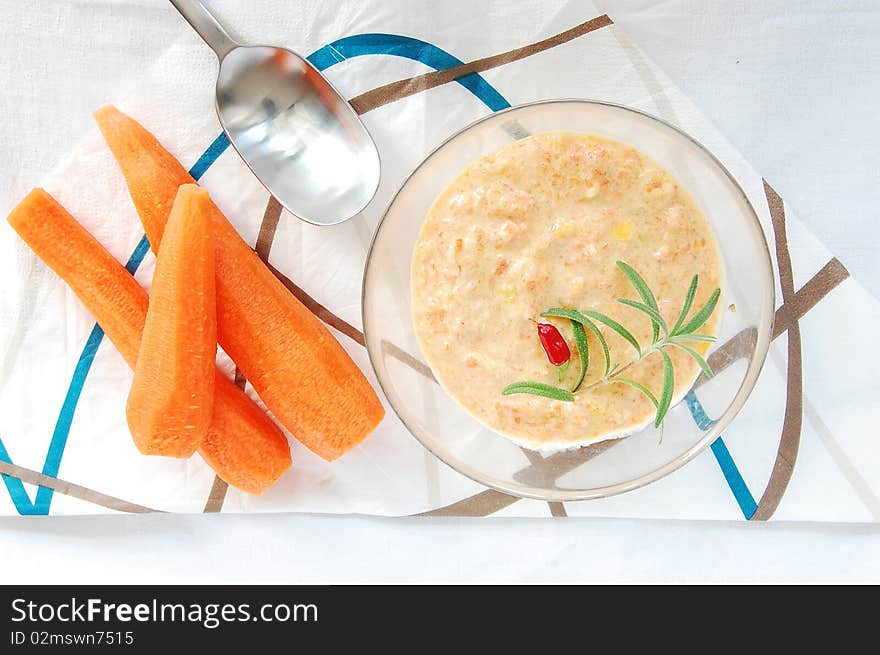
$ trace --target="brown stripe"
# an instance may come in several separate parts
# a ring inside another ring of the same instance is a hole
[[[787,343],[788,347],[786,404],[782,430],[776,459],[766,488],[751,519],[756,520],[766,520],[772,517],[791,479],[799,448],[803,416],[803,392],[801,337],[798,319],[789,322],[787,333]],[[764,188],[773,224],[778,271],[784,303],[794,303],[795,292],[791,261],[787,243],[784,205],[782,200],[764,179]]]
[[[0,473],[14,477],[23,482],[52,489],[56,492],[88,502],[116,511],[130,513],[150,513],[159,511],[114,497],[74,483],[50,476],[16,465],[0,460]]]
[[[520,447],[521,451],[531,464],[536,464],[542,461],[544,458],[539,452],[529,449]]]
[[[242,371],[236,366],[234,372],[234,376],[233,378],[234,384],[242,390],[244,390],[247,382],[247,380]]]
[[[790,325],[801,318],[843,281],[849,277],[849,272],[838,259],[833,258],[812,277],[795,295],[793,301],[785,302],[776,310],[772,339],[776,338],[789,329]],[[708,361],[713,371],[720,372],[739,359],[749,357],[754,349],[757,337],[757,331],[753,326],[743,330],[714,351],[710,356]],[[698,387],[707,380],[702,374],[694,386]]]
[[[792,323],[802,317],[839,284],[849,277],[849,272],[839,260],[833,258],[808,281],[796,294],[793,302],[786,300],[776,313],[773,335],[774,339],[789,328]]]
[[[417,372],[430,379],[436,381],[432,371],[429,366],[421,361],[398,346],[387,341],[383,340],[381,344],[383,351],[391,355],[412,368]]]
[[[266,263],[268,259],[283,208],[280,203],[274,196],[270,195],[262,220],[255,247],[256,254]]]
[[[622,439],[610,439],[573,450],[559,452],[542,459],[516,472],[513,477],[517,482],[530,486],[546,486],[553,483],[564,475],[608,450],[619,443]]]
[[[211,489],[202,513],[220,513],[228,490],[228,484],[216,474]]]
[[[270,196],[262,220],[255,248],[256,253],[264,263],[268,264],[268,259],[283,208],[274,196]],[[228,489],[228,484],[216,474],[202,513],[217,513],[221,511]],[[247,381],[240,369],[236,366],[234,376],[234,382],[240,389],[244,390]]]
[[[535,451],[524,448],[520,449],[532,465],[538,465],[545,459],[543,455]],[[547,504],[552,516],[557,517],[563,517],[567,516],[563,503],[548,501]]]
[[[418,516],[457,516],[480,517],[491,515],[509,506],[521,498],[509,495],[493,489],[488,489],[464,500],[420,514]]]
[[[365,346],[365,339],[362,332],[336,315],[317,301],[267,261],[268,268],[301,303],[321,320],[335,329],[341,332],[362,346]]]
[[[546,485],[553,482],[563,475],[607,450],[621,440],[614,439],[587,446],[574,451],[564,451],[545,458],[534,452],[523,448],[524,453],[531,463],[514,474],[514,479],[521,483],[533,485],[538,484]],[[419,516],[486,516],[507,507],[522,498],[494,490],[488,490],[449,505],[419,514]],[[566,515],[561,503],[548,503],[554,516]],[[561,506],[555,510],[563,513],[554,513],[554,504]]]
[[[351,105],[359,115],[389,103],[453,81],[467,75],[484,71],[522,59],[565,43],[596,30],[614,24],[606,14],[587,21],[570,29],[541,41],[505,52],[473,61],[451,68],[428,73],[407,79],[394,82],[361,94],[350,101]]]

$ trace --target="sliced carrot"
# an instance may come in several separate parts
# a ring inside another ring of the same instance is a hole
[[[42,260],[66,282],[98,321],[101,327],[129,365],[134,368],[139,350],[144,321],[148,307],[148,295],[129,273],[45,190],[38,188],[33,190],[12,210],[7,219],[10,225]]]
[[[212,228],[215,244],[218,338],[221,346],[233,359],[276,418],[302,443],[327,461],[335,459],[361,442],[382,420],[385,410],[366,378],[325,326],[280,283],[238,234],[220,210],[212,206]],[[98,124],[125,177],[132,198],[153,248],[159,245],[178,186],[195,181],[144,127],[112,106],[105,106],[94,113]]]
[[[66,282],[95,317],[107,336],[133,369],[136,365],[148,307],[148,295],[128,272],[48,193],[41,189],[34,189],[9,214],[8,221],[35,253]],[[200,449],[200,454],[215,470],[220,477],[231,485],[251,493],[261,493],[275,482],[291,465],[289,446],[282,432],[261,409],[216,368],[213,421]]]
[[[207,192],[196,184],[180,186],[172,209],[157,260],[150,293],[148,310],[133,380],[126,407],[127,420],[135,444],[142,453],[188,458],[196,452],[211,423],[213,404],[216,348],[216,326],[213,241],[205,208],[210,201]]]

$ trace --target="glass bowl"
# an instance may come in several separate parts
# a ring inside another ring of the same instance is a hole
[[[521,105],[484,117],[446,140],[415,169],[393,199],[376,231],[367,260],[363,285],[363,322],[368,352],[380,384],[391,405],[411,433],[436,456],[457,471],[485,485],[513,495],[544,500],[568,501],[602,497],[638,488],[679,468],[713,442],[740,410],[756,382],[770,344],[774,314],[774,279],[769,251],[760,223],[743,190],[715,157],[687,134],[652,116],[620,105],[586,100],[558,100]],[[550,454],[527,450],[484,426],[453,400],[435,380],[420,348],[411,316],[410,265],[421,226],[435,198],[471,162],[529,134],[554,130],[590,133],[632,145],[669,170],[690,193],[714,228],[724,268],[723,315],[717,340],[708,353],[717,375],[709,380],[700,379],[686,398],[667,413],[662,440],[652,426],[626,437]]]

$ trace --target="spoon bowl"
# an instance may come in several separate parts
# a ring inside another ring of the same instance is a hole
[[[264,186],[288,211],[304,221],[318,225],[333,225],[349,219],[361,212],[375,196],[380,177],[379,155],[371,136],[349,104],[311,63],[293,51],[272,46],[244,46],[234,42],[198,0],[170,0],[218,56],[220,67],[216,87],[216,110],[222,127],[234,148]]]

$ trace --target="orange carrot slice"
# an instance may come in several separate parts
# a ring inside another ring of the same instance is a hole
[[[35,253],[66,282],[95,317],[107,336],[133,369],[136,365],[148,307],[148,295],[127,271],[48,193],[41,189],[34,189],[9,214],[8,221]],[[260,494],[273,484],[291,465],[289,446],[282,432],[261,409],[219,371],[215,369],[214,412],[211,425],[200,449],[203,459],[229,484],[247,492]]]
[[[215,259],[218,341],[249,380],[272,414],[306,446],[327,461],[335,459],[361,442],[382,420],[385,410],[366,378],[325,326],[277,280],[239,235],[220,210],[212,206],[212,230],[215,240]],[[153,249],[160,243],[178,186],[195,181],[143,126],[110,105],[94,113],[98,124],[125,177],[132,198]]]
[[[216,346],[216,326],[213,240],[205,208],[210,201],[208,193],[196,184],[179,187],[162,242],[152,282],[146,319],[140,349],[126,408],[127,421],[135,444],[142,453],[187,458],[196,452],[211,423],[213,404]]]

